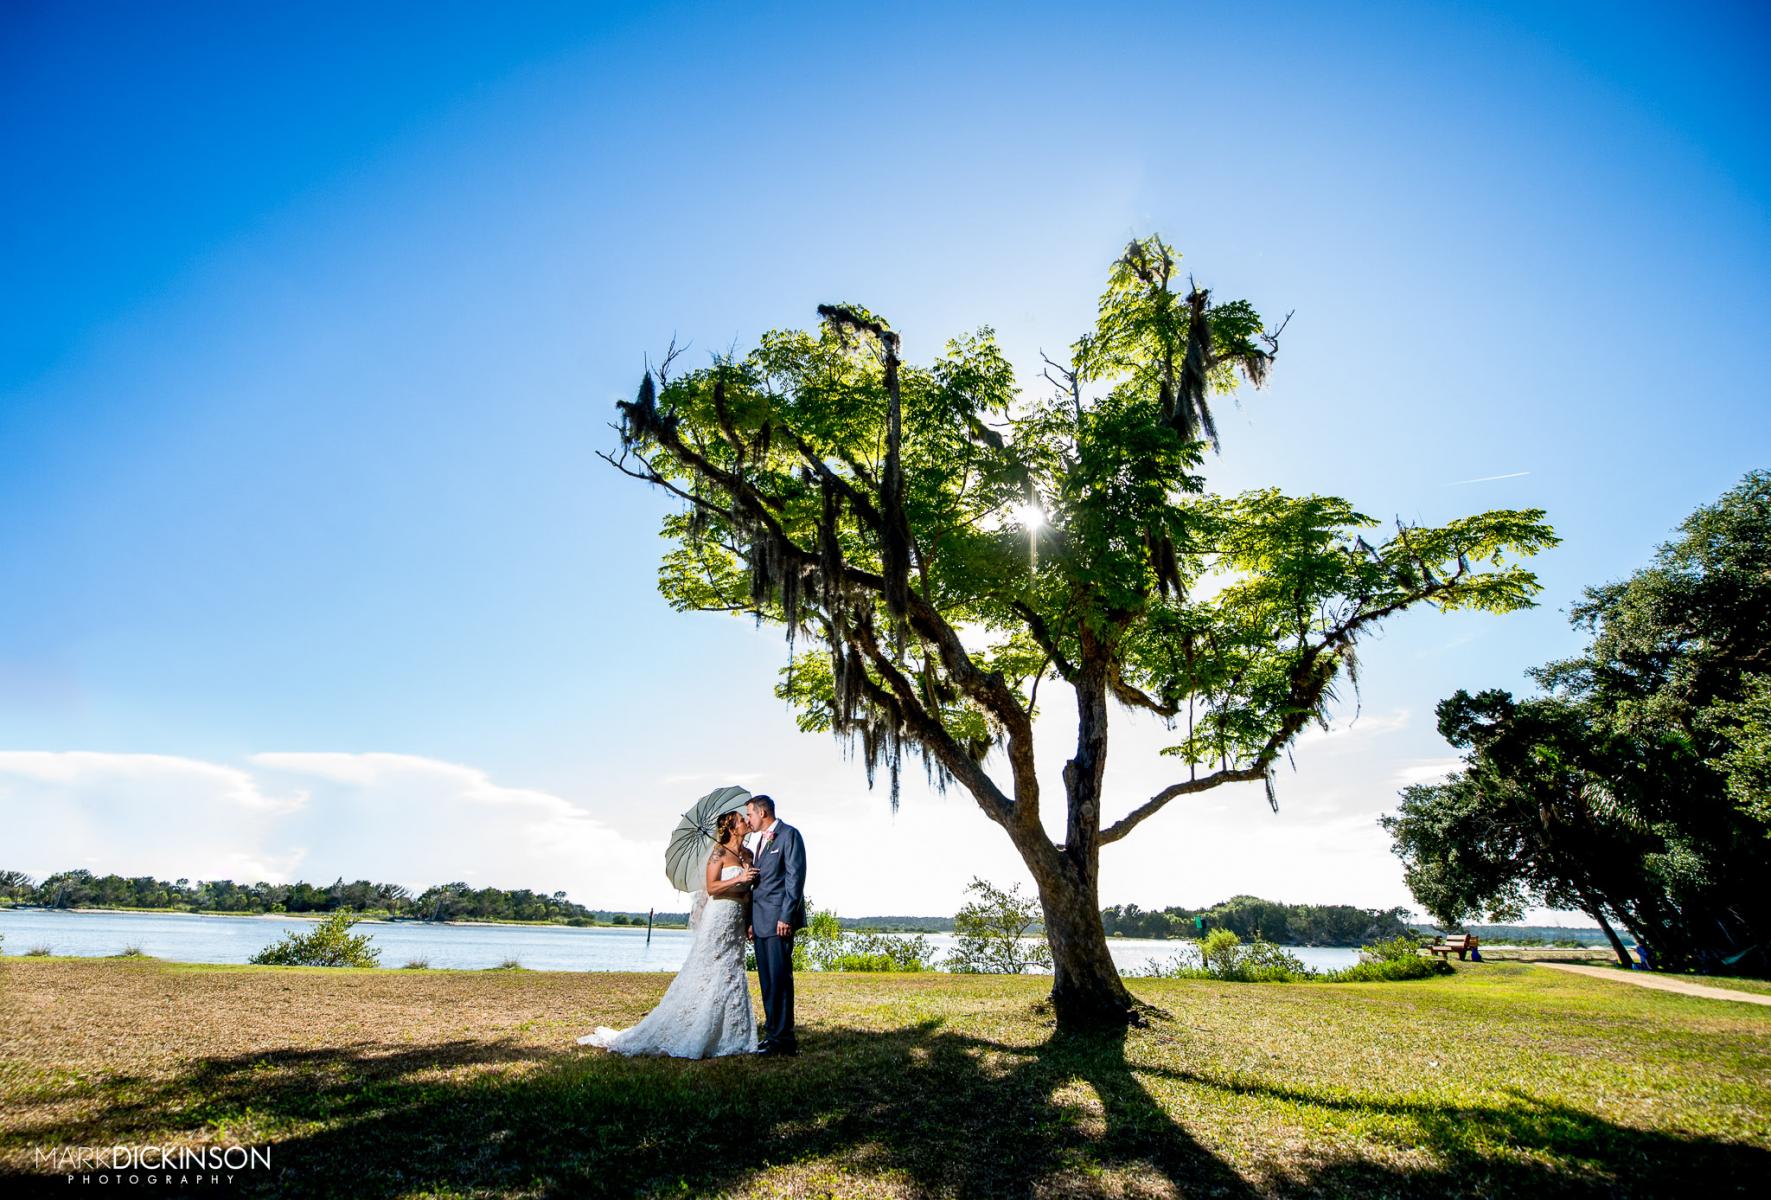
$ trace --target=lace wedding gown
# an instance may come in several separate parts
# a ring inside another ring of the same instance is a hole
[[[758,1046],[756,1024],[744,968],[746,909],[743,898],[709,897],[704,889],[694,892],[689,920],[693,939],[687,959],[657,1006],[636,1025],[618,1031],[602,1025],[593,1033],[577,1038],[580,1044],[600,1046],[626,1055],[653,1054],[687,1058],[702,1058],[749,1052]],[[721,880],[733,878],[742,868],[727,865],[721,872]]]

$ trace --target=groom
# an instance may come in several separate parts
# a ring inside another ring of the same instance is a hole
[[[751,894],[751,928],[765,1013],[765,1034],[755,1053],[790,1056],[798,1053],[793,1014],[794,992],[792,949],[794,930],[806,927],[804,896],[805,854],[800,832],[775,817],[775,802],[767,795],[755,795],[747,802],[747,821],[752,832],[761,835],[754,849],[754,864],[758,872]]]

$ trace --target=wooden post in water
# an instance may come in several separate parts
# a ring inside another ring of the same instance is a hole
[[[655,907],[649,910],[648,919],[646,944],[649,948],[652,934],[653,920],[655,913]]]

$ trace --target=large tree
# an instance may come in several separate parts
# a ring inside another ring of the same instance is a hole
[[[894,807],[903,751],[918,753],[937,786],[961,785],[1015,845],[1035,881],[1054,958],[1053,1007],[1066,1029],[1135,1019],[1135,1007],[1110,958],[1097,904],[1101,852],[1178,798],[1235,783],[1261,782],[1275,809],[1274,764],[1309,721],[1322,721],[1343,674],[1357,685],[1355,644],[1376,622],[1416,604],[1503,612],[1530,606],[1539,586],[1532,573],[1502,560],[1556,543],[1541,510],[1492,511],[1433,527],[1402,525],[1375,546],[1360,533],[1379,524],[1340,498],[1263,489],[1232,496],[1209,493],[1199,468],[1218,443],[1211,398],[1266,379],[1280,342],[1249,303],[1178,285],[1176,254],[1154,236],[1131,243],[1111,268],[1094,329],[1042,373],[1051,388],[1027,398],[988,327],[953,342],[927,367],[904,362],[897,332],[859,305],[822,305],[815,330],[769,332],[755,349],[679,373],[670,353],[620,408],[620,450],[603,456],[626,473],[669,490],[683,505],[665,518],[661,590],[676,609],[739,613],[784,626],[790,654],[776,692],[796,708],[800,726],[860,743],[871,783],[880,764],[889,770]],[[1111,715],[1121,708],[1159,715],[1173,733],[1178,779],[1135,805],[1109,813],[1103,789]],[[1078,714],[1074,749],[1063,770],[1064,834],[1055,840],[1045,830],[1033,732],[1042,683],[1070,687]]]
[[[1456,922],[1476,912],[1515,913],[1528,902],[1581,908],[1603,924],[1615,919],[1646,940],[1660,966],[1742,971],[1771,967],[1771,796],[1771,472],[1754,471],[1718,500],[1693,512],[1647,566],[1626,579],[1588,588],[1569,616],[1592,636],[1583,653],[1527,672],[1550,694],[1517,702],[1505,691],[1458,692],[1438,706],[1441,733],[1468,752],[1465,769],[1443,783],[1410,787],[1396,816],[1386,818],[1417,898],[1443,919]]]

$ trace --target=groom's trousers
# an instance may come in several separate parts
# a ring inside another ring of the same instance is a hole
[[[785,1047],[796,1046],[794,1026],[794,981],[792,965],[792,937],[759,936],[754,939],[759,981],[765,1013],[765,1031],[763,1041]]]

